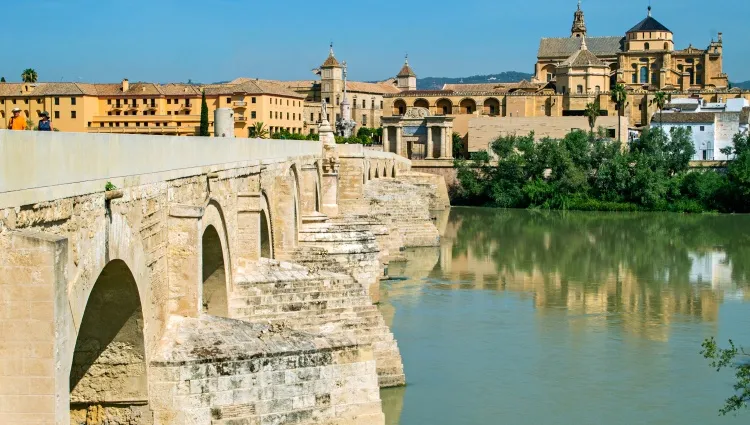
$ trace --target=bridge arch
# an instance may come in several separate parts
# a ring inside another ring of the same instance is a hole
[[[274,186],[273,207],[271,225],[273,233],[274,253],[276,257],[286,259],[298,245],[298,236],[301,223],[300,196],[300,182],[299,175],[296,164],[292,164],[280,176],[276,177]]]
[[[264,258],[274,259],[274,250],[272,221],[267,192],[262,191],[260,210],[261,210],[260,217],[260,256]]]
[[[114,412],[126,422],[149,416],[146,341],[144,334],[144,313],[136,279],[125,261],[116,259],[108,262],[97,278],[88,297],[72,355],[69,386],[71,423],[86,419],[93,410],[98,417],[106,417],[110,411]]]
[[[201,244],[202,288],[201,295],[202,312],[215,316],[228,317],[228,295],[232,289],[231,257],[229,249],[227,226],[222,207],[216,199],[211,198],[206,205],[202,219]]]

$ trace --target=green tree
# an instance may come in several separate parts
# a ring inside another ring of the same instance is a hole
[[[463,157],[464,153],[464,146],[463,139],[459,133],[453,132],[452,135],[452,154],[453,158]]]
[[[662,126],[662,115],[664,106],[666,105],[667,97],[666,93],[659,91],[654,94],[654,99],[657,105],[659,112],[659,116],[660,126]]]
[[[209,131],[209,116],[208,107],[206,99],[205,90],[202,91],[201,111],[199,132],[199,136],[203,136],[206,137],[210,136]]]
[[[6,81],[5,77],[0,77],[0,83],[5,83]]]
[[[719,371],[723,369],[734,369],[736,381],[733,386],[735,393],[726,399],[724,405],[719,411],[720,415],[725,415],[729,413],[733,413],[737,414],[741,409],[747,408],[750,401],[750,353],[746,352],[743,348],[737,347],[732,340],[729,340],[729,348],[720,348],[716,343],[715,339],[712,337],[705,340],[702,344],[703,349],[701,353],[706,359],[710,360],[710,366]]]
[[[594,128],[596,124],[597,119],[600,114],[600,107],[598,99],[592,103],[587,103],[584,112],[584,114],[587,118],[590,129],[590,136],[593,140],[594,134]]]
[[[26,83],[33,83],[37,82],[38,78],[38,74],[35,70],[31,68],[27,68],[22,72],[21,77],[22,81]]]
[[[621,126],[620,119],[623,115],[623,108],[626,102],[627,98],[627,92],[623,84],[617,83],[615,87],[611,89],[611,97],[612,101],[616,104],[618,113],[618,139],[622,140]]]
[[[259,138],[264,139],[268,138],[269,134],[263,122],[257,122],[252,125],[249,129],[249,137],[254,138]]]

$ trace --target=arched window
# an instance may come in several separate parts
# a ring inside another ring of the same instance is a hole
[[[664,50],[668,51],[669,50],[669,46],[668,42],[665,42],[664,45]]]
[[[602,90],[601,89],[600,86],[596,85],[598,86],[595,86],[595,92],[598,93]]]
[[[650,45],[647,41],[644,45],[644,50],[648,50],[650,49]]]
[[[642,84],[648,83],[648,69],[646,66],[642,66],[640,70],[640,83],[644,83]]]
[[[582,94],[583,92],[583,86],[581,85],[577,85],[577,89],[576,90],[577,94]]]

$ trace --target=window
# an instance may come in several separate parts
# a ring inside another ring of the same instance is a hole
[[[549,82],[553,81],[552,80],[552,73],[547,73],[546,77],[546,81]]]
[[[273,111],[270,111],[270,117],[268,118],[273,119]]]
[[[113,123],[111,122],[109,122],[108,125],[109,127],[113,127]]]
[[[140,127],[140,122],[136,122],[135,125],[136,127]]]
[[[256,102],[256,97],[252,97],[251,99],[251,103],[255,104]]]
[[[598,86],[595,86],[595,92],[598,93],[602,90],[601,89],[600,86],[596,85]]]
[[[171,104],[172,102],[172,100],[171,99],[167,99],[167,104]]]
[[[147,105],[148,103],[147,99],[143,99],[143,105]]]
[[[648,69],[646,66],[642,66],[640,70],[640,83],[644,84],[648,83]]]
[[[76,105],[76,99],[75,97],[71,97],[71,105]]]
[[[286,115],[286,119],[289,120],[290,116],[290,115],[287,111]]]
[[[16,103],[16,99],[13,99],[12,102],[15,106]]]
[[[116,127],[120,127],[120,123],[118,122],[116,123],[115,124]]]
[[[375,102],[374,98],[371,102],[371,108],[374,109],[375,107]]]
[[[339,121],[341,118],[339,113],[337,113],[336,116],[336,121]]]
[[[287,98],[287,106],[289,106],[289,101]]]
[[[77,115],[76,111],[71,111],[71,118],[74,119],[78,116]]]
[[[296,120],[296,113],[292,113],[292,120]]]
[[[704,126],[700,126],[700,130],[701,132],[705,131],[705,127]]]
[[[144,122],[143,125],[144,127],[148,127],[149,125],[149,123],[148,122]]]
[[[28,99],[24,99],[24,103],[27,104],[29,103]]]
[[[124,125],[124,127],[128,127],[129,126],[128,122],[125,122]]]
[[[113,114],[111,113],[113,112],[109,111],[108,110],[107,115],[111,115],[110,116]]]
[[[380,104],[380,109],[383,109],[383,102],[381,99]]]
[[[696,77],[696,84],[702,84],[702,75],[698,74]]]
[[[256,119],[256,111],[251,111],[251,117],[252,119]]]
[[[310,122],[313,122],[314,120],[314,113],[311,113],[310,116]]]
[[[319,113],[318,117],[318,121],[322,121],[322,114]]]
[[[582,94],[583,92],[583,86],[581,85],[577,85],[577,86],[576,90],[577,94]]]
[[[108,105],[111,105],[112,103],[112,99],[108,99],[107,102]]]
[[[176,125],[177,127],[181,127],[181,122],[177,122]]]
[[[644,50],[648,50],[650,49],[650,45],[647,41],[644,45]]]
[[[325,98],[327,104],[330,104],[330,98],[328,97]]]
[[[367,116],[368,115],[364,114],[362,116],[362,126],[367,126]]]
[[[92,123],[90,122],[88,122],[88,127],[91,127],[92,125]]]
[[[275,119],[278,119],[279,118],[279,114],[277,110],[274,115],[275,115]]]
[[[55,111],[54,113],[54,117],[55,119],[59,119],[60,115],[60,112],[59,111]]]
[[[171,111],[167,111],[167,115],[172,115],[172,112]]]
[[[664,45],[664,50],[668,50],[667,51],[669,50],[669,46],[668,42],[665,42]]]
[[[362,108],[366,108],[366,100],[363,99],[362,102]]]
[[[59,105],[60,98],[59,97],[55,97],[54,100],[54,105]]]
[[[100,124],[100,127],[104,127],[104,123],[102,121]]]
[[[227,97],[226,101],[228,104],[231,103],[231,98],[229,97]]]

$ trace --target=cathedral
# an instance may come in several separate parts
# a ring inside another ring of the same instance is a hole
[[[550,82],[555,84],[558,93],[580,94],[607,91],[618,82],[632,89],[651,91],[671,91],[716,90],[727,89],[729,85],[728,78],[722,69],[722,33],[718,33],[718,39],[710,41],[707,48],[701,49],[691,45],[684,49],[676,50],[672,31],[652,16],[652,10],[649,5],[646,17],[626,32],[625,36],[588,36],[584,15],[579,2],[578,8],[575,12],[570,37],[543,38],[540,43],[533,81],[538,82]],[[602,81],[604,73],[608,78]]]

